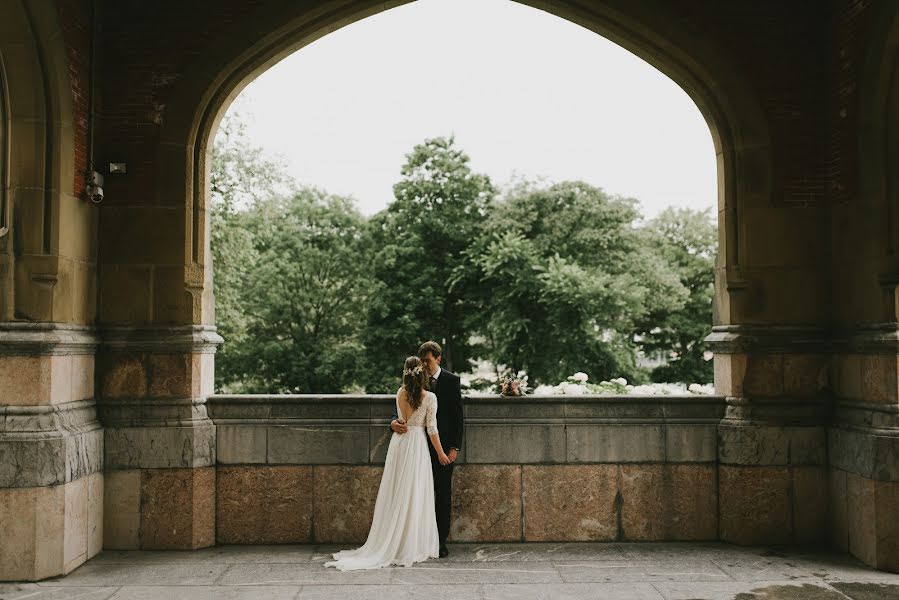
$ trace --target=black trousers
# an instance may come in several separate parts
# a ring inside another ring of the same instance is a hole
[[[439,539],[440,546],[445,545],[450,530],[452,503],[452,477],[455,463],[444,466],[439,463],[436,453],[431,453],[435,500],[435,508]]]

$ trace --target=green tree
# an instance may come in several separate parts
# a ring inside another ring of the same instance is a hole
[[[355,208],[351,200],[309,188],[302,188],[290,197],[276,197],[259,202],[247,213],[247,225],[252,234],[258,261],[253,267],[253,274],[246,282],[247,337],[251,340],[252,354],[247,363],[258,383],[257,391],[301,393],[340,393],[353,389],[361,379],[358,362],[363,353],[360,334],[365,322],[365,307],[370,290],[364,218]]]
[[[258,259],[253,243],[253,236],[246,223],[246,210],[258,201],[289,192],[295,185],[282,163],[266,156],[261,148],[252,144],[247,133],[246,118],[239,112],[231,112],[223,119],[214,142],[210,173],[211,197],[210,208],[211,230],[211,250],[213,265],[213,285],[216,307],[216,326],[225,341],[216,354],[215,388],[219,391],[243,391],[255,375],[248,370],[248,357],[253,355],[253,340],[248,337],[248,317],[245,309],[248,300],[246,282],[252,278]]]
[[[478,352],[472,341],[470,322],[473,317],[472,291],[465,285],[450,286],[454,272],[467,270],[471,265],[467,250],[481,234],[481,227],[495,192],[488,176],[472,172],[468,158],[451,137],[429,139],[413,148],[401,170],[402,179],[394,186],[394,202],[370,221],[369,235],[375,252],[372,269],[376,284],[371,296],[365,337],[368,359],[368,390],[383,391],[394,384],[403,358],[416,351],[420,342],[431,338],[441,342],[444,349],[444,365],[451,370],[467,371]]]
[[[493,209],[486,233],[468,253],[476,269],[473,273],[457,272],[457,280],[473,278],[480,282],[478,331],[486,340],[488,358],[512,371],[525,370],[533,383],[556,383],[576,371],[585,371],[594,381],[622,375],[636,381],[643,375],[636,366],[633,339],[637,321],[653,310],[675,310],[685,302],[687,291],[644,242],[634,223],[639,214],[634,200],[608,195],[602,190],[582,182],[566,182],[543,187],[527,184],[515,187]]]
[[[713,381],[712,361],[705,359],[706,346],[704,340],[712,327],[712,305],[714,290],[714,263],[717,250],[717,229],[708,212],[685,209],[669,208],[647,223],[644,232],[647,244],[655,249],[690,294],[683,306],[675,310],[659,307],[647,313],[641,321],[641,345],[646,353],[664,352],[669,358],[668,363],[653,370],[651,379],[662,382],[704,383]]]

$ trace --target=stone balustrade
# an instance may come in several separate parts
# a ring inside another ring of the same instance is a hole
[[[466,432],[454,480],[452,540],[476,542],[535,541],[718,540],[717,427],[725,412],[725,399],[720,396],[532,396],[512,398],[476,396],[465,401]],[[393,396],[282,396],[212,396],[206,406],[217,432],[216,530],[218,543],[363,542],[369,526],[389,438]]]

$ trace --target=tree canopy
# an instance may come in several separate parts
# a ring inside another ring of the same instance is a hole
[[[472,170],[469,157],[451,137],[426,139],[407,155],[388,208],[366,219],[350,199],[300,185],[284,174],[286,169],[249,142],[240,118],[225,121],[216,142],[212,168],[212,243],[218,327],[226,341],[217,358],[216,388],[234,392],[338,393],[359,390],[393,392],[402,362],[423,340],[434,339],[444,346],[444,367],[466,373],[477,359],[496,365],[497,374],[527,372],[532,383],[555,383],[580,370],[597,380],[623,376],[632,381],[710,382],[711,366],[702,341],[710,328],[716,230],[707,212],[672,208],[643,223],[637,202],[576,180],[550,184],[520,183],[500,193],[487,176]],[[668,360],[652,371],[641,365],[641,355],[662,353]]]

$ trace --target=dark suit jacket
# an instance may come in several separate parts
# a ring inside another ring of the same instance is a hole
[[[437,381],[436,390],[432,390],[438,398],[437,423],[441,444],[447,453],[451,447],[461,450],[464,430],[463,403],[461,393],[460,377],[442,368]],[[391,420],[399,418],[395,408]],[[429,443],[429,449],[433,450]]]

